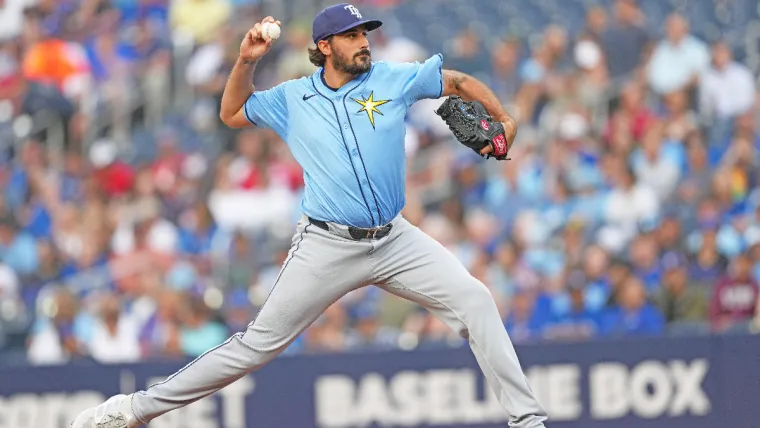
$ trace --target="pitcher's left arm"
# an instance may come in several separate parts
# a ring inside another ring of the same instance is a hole
[[[445,69],[442,72],[444,85],[443,96],[457,95],[466,101],[480,101],[493,119],[498,121],[503,124],[508,145],[511,147],[517,132],[517,123],[506,111],[499,100],[487,85],[472,76],[458,71]],[[490,153],[490,147],[485,150]]]

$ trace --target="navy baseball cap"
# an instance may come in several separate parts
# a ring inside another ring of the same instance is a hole
[[[365,19],[358,9],[352,5],[347,3],[341,3],[324,9],[315,16],[313,23],[313,39],[314,43],[333,35],[338,34],[360,25],[365,24],[369,32],[383,25],[381,21]]]

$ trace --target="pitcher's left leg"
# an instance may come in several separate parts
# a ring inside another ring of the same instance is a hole
[[[536,399],[523,372],[512,343],[505,329],[496,305],[490,292],[485,285],[471,275],[452,253],[432,238],[403,219],[398,222],[389,236],[378,242],[370,257],[376,270],[376,276],[382,279],[378,286],[394,294],[417,303],[427,308],[445,323],[469,341],[473,353],[490,386],[501,404],[510,416],[510,426],[517,428],[543,428],[547,417],[546,412]]]

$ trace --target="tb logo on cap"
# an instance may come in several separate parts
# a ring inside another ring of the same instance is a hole
[[[351,14],[355,16],[359,19],[362,19],[362,16],[358,9],[354,6],[352,5],[351,5],[344,6],[344,9],[349,10]]]

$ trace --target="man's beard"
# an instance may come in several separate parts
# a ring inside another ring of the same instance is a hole
[[[371,58],[369,50],[362,50],[349,59],[344,55],[333,50],[334,55],[332,57],[332,64],[334,69],[340,72],[355,76],[367,72],[371,66]],[[359,57],[365,53],[367,57]]]

